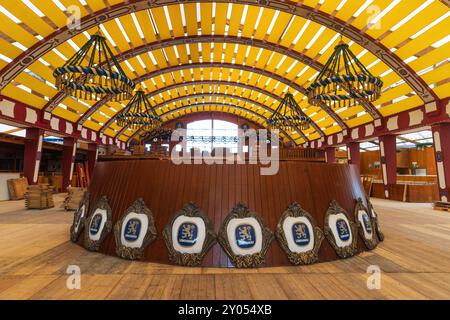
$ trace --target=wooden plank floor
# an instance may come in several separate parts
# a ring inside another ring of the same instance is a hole
[[[117,258],[89,252],[68,241],[72,214],[57,208],[63,199],[56,195],[55,200],[57,207],[49,210],[25,211],[23,201],[0,202],[0,299],[450,299],[450,213],[432,210],[429,204],[410,204],[372,199],[378,212],[386,239],[378,248],[350,259],[299,267],[266,268],[246,270],[207,268],[185,268],[147,263],[125,261]],[[68,290],[66,284],[68,277],[66,270],[69,265],[79,265],[82,273],[80,290]],[[365,272],[370,265],[378,265],[381,270],[381,290],[369,290],[366,285],[369,274]]]

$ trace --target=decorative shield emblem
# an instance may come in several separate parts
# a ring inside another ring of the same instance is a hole
[[[323,233],[317,225],[313,217],[296,202],[294,201],[282,215],[277,225],[276,232],[276,237],[280,245],[287,255],[290,262],[295,265],[302,265],[315,263],[318,259],[318,253],[322,242],[324,238]]]
[[[84,243],[86,248],[91,251],[98,251],[102,242],[111,231],[112,227],[111,216],[111,209],[108,203],[107,197],[103,196],[99,201],[95,209],[90,217],[85,220],[84,234],[85,232]]]
[[[79,206],[78,210],[74,213],[74,217],[72,225],[70,229],[70,237],[72,242],[77,242],[79,237],[83,231],[87,214],[89,207],[89,193],[86,191],[84,194]]]
[[[163,237],[167,248],[168,248],[170,261],[178,265],[191,266],[198,266],[202,264],[203,259],[216,240],[216,236],[208,218],[204,213],[200,211],[194,203],[190,202],[174,215],[169,223],[165,228],[163,232]]]
[[[338,204],[336,200],[332,200],[325,216],[324,232],[326,237],[340,258],[346,258],[354,255],[357,251],[357,232],[358,228],[356,224],[348,218],[348,215],[344,209]]]
[[[246,204],[238,203],[232,211],[226,218],[221,228],[218,240],[221,245],[235,266],[240,268],[249,267],[257,267],[265,264],[265,257],[270,244],[273,238],[273,233],[263,222],[260,216],[255,213],[250,211]]]
[[[115,224],[114,231],[116,246],[116,253],[119,257],[132,260],[143,258],[145,248],[153,241],[155,240],[157,234],[153,216],[151,212],[145,204],[143,199],[139,197],[125,212],[121,219]]]
[[[373,206],[368,198],[366,198],[367,204],[368,204],[368,208],[373,224],[372,224],[375,231],[380,242],[384,241],[384,235],[381,230],[380,225],[377,214],[373,207]]]
[[[358,198],[355,208],[355,216],[357,219],[359,227],[359,233],[363,240],[367,248],[370,250],[374,249],[377,245],[377,239],[375,233],[375,228],[374,221],[370,215],[369,211],[367,209],[364,205],[361,198]]]

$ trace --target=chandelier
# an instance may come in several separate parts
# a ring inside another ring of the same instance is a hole
[[[79,99],[90,100],[98,100],[106,96],[110,96],[112,101],[120,101],[130,99],[135,86],[134,82],[127,77],[112,52],[107,43],[105,38],[99,32],[91,37],[89,41],[71,58],[61,67],[56,68],[53,74],[56,79],[56,87],[67,94]]]
[[[275,128],[280,129],[286,131],[290,131],[298,129],[305,130],[310,129],[311,119],[305,115],[299,106],[294,99],[293,95],[288,92],[283,99],[279,105],[276,110],[266,121],[270,129],[271,128]]]
[[[374,77],[350,50],[348,44],[344,43],[341,35],[341,41],[335,48],[333,53],[319,74],[311,85],[307,89],[308,102],[312,105],[319,106],[323,103],[334,108],[349,107],[359,104],[359,99],[366,99],[369,101],[376,101],[380,96],[383,83],[379,77]],[[346,72],[340,74],[341,70]]]
[[[161,126],[162,121],[160,117],[156,114],[143,90],[138,90],[134,96],[127,105],[124,110],[124,111],[119,114],[116,121],[118,125],[123,127],[127,126],[133,129],[140,128],[148,130]]]

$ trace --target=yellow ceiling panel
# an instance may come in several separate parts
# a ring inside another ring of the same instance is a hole
[[[358,17],[352,21],[352,25],[356,27],[357,29],[361,30],[366,28],[369,22],[373,21],[376,16],[382,12],[387,6],[393,2],[390,0],[376,0],[369,5],[366,9],[362,11]],[[381,22],[379,24],[375,24],[372,28],[382,28],[382,24]]]
[[[376,24],[375,27],[367,29],[367,34],[368,34],[375,39],[377,39],[388,30],[390,29],[400,21],[412,12],[422,4],[424,0],[410,0],[406,1],[401,1],[379,20],[379,24]]]
[[[21,1],[15,1],[14,4],[14,9],[10,11],[12,11],[15,17],[19,19],[26,25],[32,29],[33,31],[42,36],[45,37],[55,31],[50,25],[45,22],[32,10]]]
[[[399,113],[406,110],[416,107],[423,104],[423,101],[416,95],[415,95],[411,97],[403,100],[383,107],[379,109],[380,113],[385,117],[390,115]]]
[[[444,84],[434,88],[433,91],[437,94],[440,99],[445,98],[449,96],[450,88],[450,82],[448,82]]]
[[[90,120],[88,120],[83,123],[83,126],[94,131],[97,131],[101,129],[102,127],[102,126],[95,122]]]
[[[156,24],[158,29],[159,34],[162,40],[163,39],[167,39],[171,38],[170,30],[167,21],[163,7],[157,7],[150,10],[152,13]]]
[[[67,120],[72,122],[76,122],[78,120],[79,116],[76,114],[68,110],[66,110],[60,107],[58,107],[54,109],[52,113],[56,116]]]
[[[409,63],[409,66],[415,70],[417,72],[422,71],[422,70],[441,62],[447,60],[449,55],[448,52],[450,52],[450,42],[447,42],[447,43],[439,48],[439,50],[432,50],[419,58]]]
[[[134,13],[136,14],[136,18],[143,33],[146,41],[148,43],[152,43],[156,41],[157,40],[156,36],[156,32],[151,22],[148,12],[148,10],[144,10]]]
[[[46,17],[50,19],[56,26],[61,27],[65,26],[67,23],[68,18],[55,4],[52,0],[32,0],[29,2],[31,2],[41,11],[45,13]]]
[[[424,74],[422,77],[426,82],[427,83],[437,83],[443,80],[449,79],[450,77],[450,63],[447,63],[429,72]]]
[[[2,91],[2,95],[18,100],[35,108],[41,109],[46,103],[46,100],[43,99],[33,94],[21,89],[17,87],[13,84],[10,84],[4,88]]]
[[[0,12],[0,30],[9,37],[13,39],[28,48],[37,42],[37,39],[31,34],[19,25],[11,20],[6,16]]]
[[[172,28],[173,28],[173,32],[175,37],[180,37],[184,35],[184,33],[182,21],[182,17],[181,13],[180,6],[168,6],[167,8],[171,22]]]
[[[422,30],[430,24],[430,21],[434,21],[440,18],[444,14],[442,11],[442,5],[439,1],[435,1],[426,8],[406,23],[404,24],[384,38],[381,42],[389,48],[393,48],[402,43],[411,36]],[[421,16],[428,18],[426,19],[420,19]]]
[[[125,29],[126,33],[134,47],[139,46],[144,44],[144,43],[134,22],[131,15],[124,15],[126,16],[122,16],[119,20],[124,29]]]
[[[212,4],[210,3],[203,3],[201,6],[201,11],[200,9],[201,15],[201,24],[202,34],[211,34],[212,32]]]
[[[260,20],[255,33],[255,38],[259,39],[263,39],[265,36],[275,13],[275,10],[269,9],[264,9]]]
[[[248,9],[244,25],[242,32],[242,36],[248,38],[250,38],[253,34],[256,23],[260,10],[264,10],[262,8],[255,6],[248,6]]]
[[[236,4],[230,4],[232,3],[228,4],[233,6],[232,7],[231,15],[229,23],[230,23],[228,34],[231,35],[236,36],[238,33],[242,16],[244,8],[244,5]]]

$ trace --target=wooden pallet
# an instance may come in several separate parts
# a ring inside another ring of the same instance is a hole
[[[54,191],[54,187],[47,184],[43,184],[41,185],[32,185],[28,186],[27,191],[25,194],[25,204],[27,209],[45,209],[54,207],[53,196]]]
[[[450,203],[448,202],[435,202],[433,208],[434,206],[434,210],[436,210],[450,212]]]

